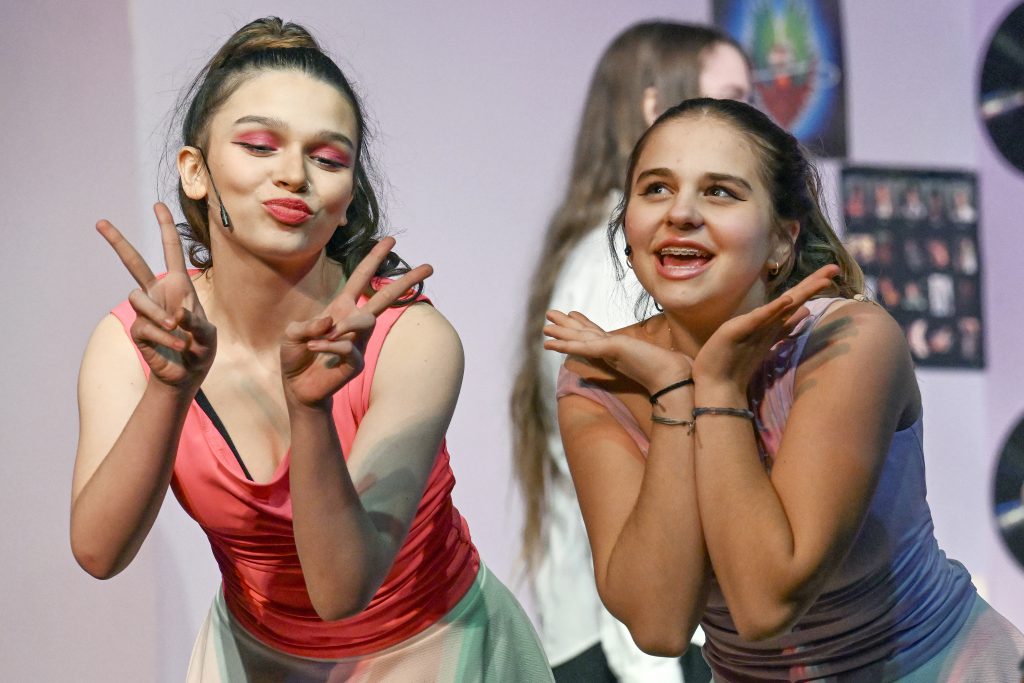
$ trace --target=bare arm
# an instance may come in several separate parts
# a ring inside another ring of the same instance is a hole
[[[559,426],[591,545],[598,590],[608,610],[627,625],[638,647],[652,654],[677,655],[684,650],[704,607],[707,576],[707,559],[698,512],[694,478],[693,439],[685,426],[653,424],[650,431],[650,448],[645,460],[627,432],[604,407],[580,396],[570,395],[559,399]],[[606,387],[621,397],[640,392],[643,397],[690,375],[691,361],[682,354],[658,346],[627,330],[609,334],[577,312],[567,315],[552,311],[548,315],[546,348],[601,361],[617,371]],[[688,418],[693,406],[693,386],[685,386],[664,394],[653,409],[656,415],[676,419]],[[573,359],[570,366],[586,377],[597,380],[595,368]]]
[[[341,619],[363,610],[386,577],[407,534],[452,415],[461,384],[463,368],[462,346],[453,328],[432,306],[417,303],[404,313],[388,334],[374,375],[369,408],[361,423],[346,466],[328,403],[312,406],[290,398],[288,403],[292,432],[291,482],[296,543],[310,598],[323,619]]]
[[[128,339],[117,320],[109,315],[96,329],[85,354],[79,379],[80,435],[73,479],[71,517],[71,546],[77,561],[89,573],[98,578],[109,578],[124,569],[135,556],[155,520],[169,483],[179,436],[190,397],[156,381],[147,382]]]
[[[433,272],[429,265],[421,265],[382,287],[362,305],[359,298],[395,241],[385,237],[362,260],[320,318],[288,325],[280,350],[281,370],[292,440],[290,473],[295,541],[308,592],[315,610],[325,620],[341,619],[363,610],[384,580],[407,533],[452,414],[462,380],[462,348],[457,336],[446,320],[429,305],[412,305],[391,328],[380,352],[372,384],[369,408],[363,417],[346,464],[332,416],[332,396],[363,369],[363,355],[379,314]]]
[[[170,212],[162,204],[155,207],[163,237],[169,275],[158,281],[141,257],[114,227],[103,220],[97,226],[141,287],[128,298],[138,315],[130,333],[152,371],[148,381],[142,372],[131,343],[115,317],[109,316],[98,325],[85,352],[79,379],[80,433],[73,478],[70,534],[73,553],[81,566],[96,578],[108,578],[120,572],[134,558],[154,522],[170,481],[174,458],[188,406],[213,360],[216,338],[215,330],[205,319],[187,274]]]
[[[707,585],[707,556],[697,507],[692,438],[684,426],[653,425],[649,451],[645,461],[630,437],[604,407],[577,395],[559,399],[559,425],[592,549],[596,584],[606,608],[628,627],[638,647],[651,654],[676,657],[684,651],[703,611]],[[692,410],[692,387],[666,394],[659,402],[667,416],[686,415]]]
[[[709,554],[737,628],[746,639],[761,639],[786,631],[810,606],[847,553],[869,505],[894,431],[917,414],[919,405],[912,364],[900,329],[882,310],[869,304],[850,303],[827,315],[812,335],[807,347],[817,349],[797,370],[794,401],[770,478],[759,463],[753,431],[748,421],[728,416],[700,416],[696,433],[697,489]],[[696,392],[697,405],[738,407],[746,404],[745,392],[721,373],[702,374],[698,355],[694,373],[699,374]]]

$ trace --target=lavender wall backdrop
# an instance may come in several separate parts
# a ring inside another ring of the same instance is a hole
[[[1,222],[8,251],[0,433],[6,458],[3,488],[0,575],[0,676],[5,680],[182,680],[191,642],[217,585],[216,571],[202,535],[170,499],[137,561],[113,582],[94,582],[75,566],[67,542],[68,490],[76,436],[75,379],[82,350],[93,324],[133,286],[91,225],[102,215],[113,220],[157,263],[160,251],[149,205],[169,193],[159,187],[156,161],[164,148],[166,117],[180,88],[231,30],[255,16],[292,11],[278,3],[121,0],[81,8],[52,0],[6,8],[7,29],[0,45],[0,122],[5,132]],[[360,86],[379,129],[375,147],[388,179],[390,216],[404,257],[435,264],[428,291],[463,336],[468,359],[465,386],[450,435],[459,504],[488,564],[529,603],[527,591],[515,581],[520,507],[510,481],[507,397],[525,288],[544,224],[563,186],[572,137],[590,70],[606,42],[634,20],[657,16],[697,21],[710,17],[708,1],[564,2],[477,3],[466,0],[374,4],[310,0],[287,18],[310,24]],[[1009,0],[904,0],[898,14],[883,0],[845,2],[851,161],[975,168],[980,172],[989,368],[983,373],[923,371],[930,496],[941,544],[967,565],[990,600],[1017,624],[1024,624],[1024,576],[1002,549],[991,522],[989,489],[996,450],[1024,406],[1024,368],[1014,351],[1024,327],[1024,303],[1010,295],[1024,288],[1023,249],[1014,218],[1024,214],[1024,178],[1008,170],[990,149],[974,116],[975,82],[984,40],[1013,3]]]

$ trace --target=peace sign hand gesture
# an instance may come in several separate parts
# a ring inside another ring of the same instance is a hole
[[[206,318],[188,273],[173,218],[165,204],[158,203],[153,206],[161,232],[167,275],[158,280],[141,255],[109,221],[101,220],[96,225],[97,230],[112,247],[126,268],[140,286],[129,295],[129,301],[137,316],[130,330],[131,336],[151,370],[151,376],[166,385],[191,391],[199,387],[213,363],[216,347],[216,329]]]
[[[336,392],[363,369],[365,348],[375,326],[377,316],[433,273],[431,265],[420,265],[379,290],[362,306],[358,305],[359,297],[366,289],[377,270],[394,246],[395,240],[389,237],[380,240],[354,270],[341,290],[318,318],[288,324],[280,350],[281,367],[286,395],[289,399],[311,407],[321,406]]]

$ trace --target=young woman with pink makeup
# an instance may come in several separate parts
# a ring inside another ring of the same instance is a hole
[[[224,580],[194,646],[188,681],[377,681],[550,680],[551,673],[531,624],[509,591],[483,565],[450,495],[454,483],[444,438],[461,385],[463,359],[459,336],[419,292],[431,267],[408,268],[391,250],[395,241],[380,236],[380,218],[360,103],[343,74],[303,27],[270,18],[252,22],[234,34],[195,79],[183,108],[179,198],[188,223],[182,226],[196,270],[187,270],[175,224],[167,207],[156,205],[168,273],[157,276],[110,222],[96,224],[140,287],[98,325],[85,353],[79,381],[80,435],[72,492],[71,543],[76,559],[92,576],[109,578],[129,565],[150,531],[168,487],[207,534]]]

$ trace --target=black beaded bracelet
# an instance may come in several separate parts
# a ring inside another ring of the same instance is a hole
[[[669,392],[682,387],[694,384],[694,380],[692,378],[688,378],[672,384],[660,390],[655,392],[651,395],[649,400],[652,406],[657,404],[657,399],[663,395]]]

